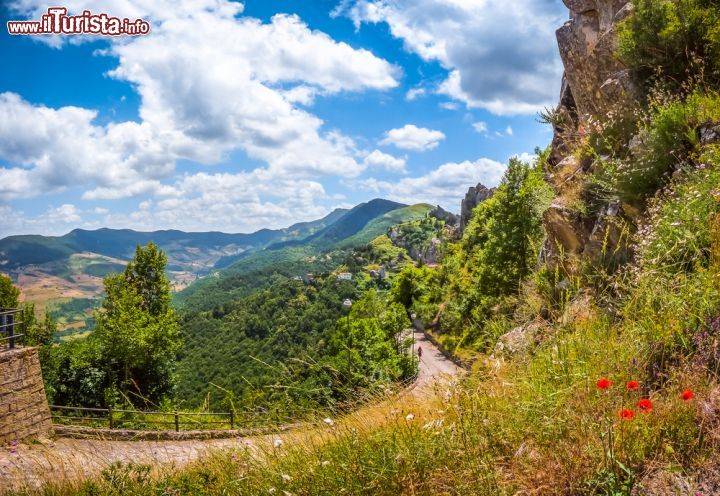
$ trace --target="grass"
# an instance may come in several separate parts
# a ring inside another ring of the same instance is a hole
[[[719,312],[720,292],[717,267],[710,266],[669,279],[652,272],[642,275],[628,287],[620,316],[609,315],[601,308],[585,304],[572,321],[560,326],[533,353],[511,361],[488,358],[477,364],[475,373],[457,386],[440,388],[428,400],[420,402],[409,396],[368,408],[334,423],[254,440],[253,446],[215,452],[207,459],[174,471],[134,465],[113,466],[91,481],[55,483],[45,487],[44,494],[241,494],[323,495],[346,494],[414,495],[457,494],[495,495],[512,494],[628,494],[654,466],[689,472],[703,464],[716,448],[713,440],[719,421],[706,411],[717,382],[696,355],[692,334]],[[637,410],[638,399],[649,398],[655,407],[646,415]],[[614,386],[603,392],[595,384],[602,377],[610,378]],[[680,392],[689,387],[697,396],[691,402],[680,399]],[[641,383],[638,391],[628,391],[623,385],[632,379]],[[634,409],[633,420],[620,419],[621,409]]]

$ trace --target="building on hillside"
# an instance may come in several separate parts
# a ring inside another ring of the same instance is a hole
[[[346,272],[342,272],[338,274],[337,275],[337,279],[341,280],[350,281],[351,281],[353,277],[352,273]]]
[[[311,284],[314,280],[314,275],[311,273],[307,273],[302,276],[302,279],[305,284]]]

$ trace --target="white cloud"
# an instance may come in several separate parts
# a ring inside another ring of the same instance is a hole
[[[457,103],[453,102],[443,102],[439,104],[440,107],[446,110],[457,110],[459,109],[459,105]]]
[[[375,150],[366,156],[363,162],[367,167],[374,168],[380,168],[394,172],[405,172],[406,168],[406,158],[398,158],[392,155],[384,153],[379,150]]]
[[[349,16],[358,28],[364,23],[387,23],[393,36],[403,41],[407,50],[417,54],[425,60],[438,62],[450,72],[448,78],[439,85],[438,92],[463,102],[470,108],[482,108],[499,115],[531,114],[556,102],[562,73],[562,66],[557,51],[554,31],[567,18],[567,10],[560,0],[515,0],[508,2],[480,0],[347,0],[335,13]]]
[[[167,135],[163,140],[149,125],[130,122],[102,127],[93,125],[96,112],[76,107],[53,109],[40,105],[33,105],[13,93],[0,93],[0,159],[16,166],[8,168],[0,168],[0,200],[34,196],[76,185],[93,185],[103,188],[126,188],[148,182],[166,175],[173,170],[172,154],[168,151],[168,143],[172,142],[172,135]]]
[[[63,204],[58,207],[50,207],[44,212],[34,217],[29,217],[23,212],[15,209],[7,205],[0,205],[0,217],[4,220],[0,225],[0,237],[16,234],[29,233],[39,233],[47,235],[61,235],[76,227],[82,223],[82,211],[72,204]]]
[[[320,204],[329,198],[320,182],[279,177],[268,171],[258,169],[250,172],[209,174],[201,173],[185,176],[179,179],[165,197],[142,202],[134,212],[126,215],[107,215],[105,223],[112,226],[126,226],[147,229],[167,229],[170,225],[174,228],[189,231],[200,231],[215,230],[227,232],[247,232],[265,228],[282,228],[298,221],[314,220],[328,214],[328,209]]]
[[[396,182],[382,181],[372,178],[358,182],[359,187],[363,189],[399,202],[410,203],[425,202],[433,204],[438,204],[451,211],[458,211],[463,196],[468,187],[473,186],[480,182],[488,187],[497,186],[500,182],[507,166],[484,157],[473,162],[465,161],[461,163],[447,163],[422,176],[402,179]]]
[[[117,58],[119,64],[107,75],[131,83],[141,96],[140,122],[113,123],[103,126],[95,124],[96,111],[74,107],[51,108],[30,104],[12,92],[0,95],[0,159],[12,165],[0,169],[0,200],[39,195],[71,186],[85,187],[84,200],[113,199],[137,195],[169,193],[162,181],[174,174],[175,160],[186,159],[206,164],[218,163],[236,149],[244,150],[251,158],[261,160],[276,176],[301,178],[326,175],[354,177],[365,169],[353,141],[338,131],[325,129],[324,121],[297,105],[310,106],[317,94],[328,95],[346,91],[385,90],[396,86],[399,69],[364,49],[356,49],[311,29],[295,15],[276,15],[268,23],[239,15],[243,4],[221,0],[192,0],[188,2],[120,0],[95,1],[71,0],[64,4],[72,13],[87,9],[119,16],[149,18],[153,23],[152,36],[113,40],[101,54]],[[12,13],[35,19],[47,7],[34,0],[16,0],[11,5]]]
[[[415,87],[417,88],[412,88],[406,92],[406,97],[405,95],[406,100],[411,101],[413,101],[420,97],[424,96],[427,92],[428,91],[424,88],[420,87]]]
[[[477,133],[484,135],[487,135],[489,131],[488,124],[485,122],[480,121],[480,122],[473,123],[473,127]]]
[[[408,124],[401,128],[389,130],[385,135],[384,139],[379,142],[383,145],[393,145],[398,148],[415,151],[424,151],[433,149],[437,147],[441,141],[445,139],[445,134],[440,131],[423,128]]]
[[[73,204],[64,204],[56,208],[50,208],[41,219],[43,221],[53,225],[58,223],[65,224],[70,224],[79,222],[81,219],[79,210]]]
[[[509,136],[513,136],[514,132],[511,126],[507,126],[506,130],[506,134]]]
[[[524,153],[514,155],[511,157],[517,159],[524,163],[532,165],[536,164],[536,163],[538,159],[539,158],[537,154],[533,153],[523,152]]]

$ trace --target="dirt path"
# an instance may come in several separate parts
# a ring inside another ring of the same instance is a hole
[[[225,448],[244,448],[253,449],[257,444],[283,438],[289,442],[303,430],[309,431],[315,427],[308,426],[277,434],[251,438],[239,438],[208,440],[166,441],[114,441],[60,438],[53,441],[46,440],[31,444],[0,448],[0,493],[7,489],[20,488],[37,488],[45,481],[71,480],[95,476],[106,467],[116,462],[146,464],[171,470],[202,458],[210,451]],[[348,416],[347,421],[364,417],[387,418],[389,411],[395,411],[396,403],[405,406],[414,402],[422,403],[434,395],[438,387],[442,387],[462,370],[443,356],[435,346],[420,332],[415,332],[416,346],[422,348],[418,379],[416,383],[394,400],[364,407]]]

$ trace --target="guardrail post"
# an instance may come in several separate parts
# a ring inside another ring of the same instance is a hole
[[[176,432],[179,432],[179,419],[178,412],[176,411],[174,412],[174,416],[175,428]]]
[[[113,411],[111,407],[109,408],[108,409],[108,421],[109,429],[113,429],[114,428],[113,415]]]
[[[14,349],[15,345],[14,332],[14,314],[11,313],[6,316],[6,326],[9,326],[9,347],[10,349]]]
[[[234,429],[234,411],[231,411],[229,415],[230,415],[230,428],[231,430]]]

